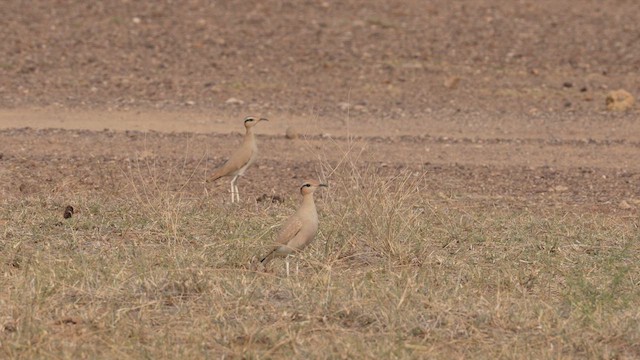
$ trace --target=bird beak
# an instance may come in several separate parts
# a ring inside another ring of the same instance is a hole
[[[268,121],[268,119],[266,118],[260,118],[259,121]]]
[[[328,185],[326,184],[325,184],[322,183],[317,186],[321,187],[328,187]]]

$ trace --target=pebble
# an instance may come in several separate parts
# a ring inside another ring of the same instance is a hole
[[[290,126],[286,129],[285,136],[288,139],[296,139],[299,137],[299,133],[298,132],[294,127]]]
[[[233,97],[231,97],[225,101],[225,104],[232,105],[240,105],[244,104],[244,101]]]
[[[607,94],[606,99],[606,105],[608,110],[613,111],[625,111],[631,108],[636,100],[634,98],[628,91],[620,89],[620,90],[611,91]]]
[[[628,210],[632,208],[632,207],[626,200],[622,200],[618,205],[619,208],[623,210]]]
[[[455,76],[445,79],[443,85],[448,89],[455,89],[459,83],[461,79],[459,77]]]
[[[345,111],[349,110],[350,106],[351,105],[347,102],[341,102],[337,104],[337,105],[340,110]]]

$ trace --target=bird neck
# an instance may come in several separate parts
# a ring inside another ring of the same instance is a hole
[[[255,138],[253,130],[251,127],[247,127],[246,130],[245,136],[243,141],[245,144],[248,143],[254,143],[255,145]]]
[[[314,200],[313,193],[307,193],[309,194],[305,194],[304,193],[301,207],[310,207],[315,208],[315,204]]]

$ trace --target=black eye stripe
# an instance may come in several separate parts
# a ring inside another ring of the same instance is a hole
[[[306,187],[311,187],[311,184],[303,184],[301,188]]]

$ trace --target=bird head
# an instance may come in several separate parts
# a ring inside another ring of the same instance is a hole
[[[300,188],[300,191],[302,195],[311,194],[315,192],[319,187],[328,187],[328,185],[319,182],[315,180],[308,180],[304,181]]]
[[[246,116],[244,120],[244,124],[245,128],[250,128],[254,126],[259,122],[262,121],[268,121],[268,119],[264,118],[256,118],[252,116]]]

